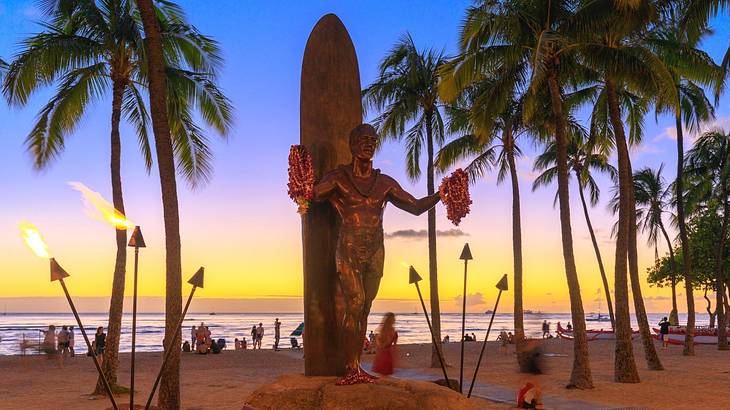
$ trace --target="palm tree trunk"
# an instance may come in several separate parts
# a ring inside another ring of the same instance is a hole
[[[613,329],[615,330],[615,320],[612,300],[608,282],[603,263],[602,258],[595,234],[593,229],[584,195],[582,184],[579,182],[579,193],[586,222],[590,235],[597,261],[603,285],[608,308],[609,315]],[[580,176],[578,172],[576,172],[576,177],[580,182]]]
[[[117,372],[119,364],[119,349],[123,308],[125,286],[127,243],[127,234],[126,230],[115,229],[115,237],[117,250],[113,277],[105,351],[103,359],[103,371],[110,386],[117,386]],[[125,86],[124,80],[115,79],[113,83],[111,127],[111,160],[110,164],[111,172],[112,198],[114,208],[121,213],[125,214],[121,176],[121,141],[119,128],[121,116],[121,108]],[[94,394],[106,394],[102,379],[98,378]]]
[[[435,207],[428,210],[428,217],[429,273],[430,303],[431,309],[431,318],[434,337],[438,344],[432,347],[431,367],[435,368],[440,367],[440,362],[437,349],[441,350],[440,312],[438,288],[437,260],[436,247],[436,218]],[[427,192],[429,196],[435,193],[434,176],[434,166],[433,125],[432,123],[434,114],[431,110],[426,112],[427,150]]]
[[[723,201],[723,216],[720,235],[718,242],[718,247],[715,260],[716,290],[716,308],[718,331],[718,350],[729,350],[730,346],[728,344],[726,328],[727,324],[727,317],[724,308],[724,299],[725,289],[724,276],[722,267],[729,219],[730,207],[727,200],[727,196],[725,186],[725,182],[721,182],[723,185],[722,193]]]
[[[647,316],[642,294],[641,283],[639,276],[637,242],[637,224],[635,196],[633,180],[627,190],[629,195],[628,198],[629,221],[628,226],[628,250],[629,272],[635,312],[647,365],[650,370],[664,370],[655,348]],[[629,175],[633,175],[630,158],[628,158],[628,169]]]
[[[634,358],[631,338],[632,332],[630,323],[628,286],[627,279],[627,268],[629,225],[629,217],[628,188],[632,183],[632,178],[628,165],[629,153],[620,113],[615,85],[611,79],[606,78],[607,100],[611,124],[614,131],[618,156],[619,186],[619,206],[618,229],[616,237],[615,266],[615,313],[616,317],[615,336],[616,340],[615,349],[614,378],[615,382],[630,383],[636,383],[640,381]]]
[[[681,114],[678,110],[675,116],[677,139],[677,176],[675,184],[676,194],[676,203],[677,215],[683,259],[684,280],[687,305],[687,319],[683,355],[695,355],[694,343],[695,311],[693,291],[692,263],[685,217],[683,191],[684,156],[683,139],[683,132],[681,118]]]
[[[513,315],[515,335],[518,345],[518,349],[520,348],[524,339],[523,306],[522,283],[522,252],[521,229],[521,220],[520,199],[519,184],[514,153],[515,142],[513,136],[511,123],[508,122],[504,131],[505,136],[504,145],[505,150],[510,172],[512,191],[512,232],[514,283],[514,310]]]
[[[172,350],[162,376],[158,401],[159,407],[171,410],[180,409],[180,350],[181,338],[177,328],[182,308],[181,279],[181,248],[177,191],[172,139],[170,133],[166,103],[165,65],[159,23],[151,0],[138,0],[137,3],[144,27],[146,52],[148,57],[148,69],[151,113],[155,138],[155,145],[161,186],[165,232],[166,260],[166,311],[165,346],[169,346]]]
[[[671,280],[672,300],[672,311],[670,314],[669,322],[673,325],[678,325],[678,315],[676,295],[676,261],[675,257],[672,243],[666,230],[663,223],[660,220],[660,228],[667,243],[668,248],[670,257]]]
[[[574,355],[573,366],[568,387],[583,388],[593,388],[592,376],[589,366],[589,356],[587,343],[585,317],[583,308],[577,271],[574,258],[570,214],[567,151],[568,144],[566,119],[563,110],[563,103],[557,77],[556,69],[552,69],[548,76],[552,112],[556,122],[556,136],[557,156],[556,161],[558,172],[558,186],[562,247],[567,281],[571,305],[571,316],[573,323],[574,341],[573,345]]]

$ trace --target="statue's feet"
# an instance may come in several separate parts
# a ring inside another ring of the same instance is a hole
[[[336,382],[335,384],[339,386],[370,383],[374,383],[377,377],[369,374],[360,368],[355,371],[349,372],[348,374]]]
[[[374,381],[378,379],[380,377],[370,374],[360,367],[359,372],[365,377],[370,379]]]

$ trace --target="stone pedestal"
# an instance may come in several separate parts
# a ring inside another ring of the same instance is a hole
[[[251,394],[245,402],[244,409],[262,410],[271,409],[396,409],[458,409],[462,410],[492,408],[492,403],[476,398],[468,399],[456,392],[434,383],[391,378],[382,378],[371,384],[361,384],[349,386],[335,386],[336,377],[309,377],[302,375],[283,375],[272,383],[262,386]]]

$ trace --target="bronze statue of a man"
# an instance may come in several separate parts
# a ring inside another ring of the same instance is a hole
[[[366,331],[368,315],[373,301],[376,296],[383,273],[384,258],[383,213],[386,205],[389,201],[399,208],[414,215],[419,215],[435,206],[441,200],[438,193],[417,199],[407,192],[392,178],[373,168],[372,161],[378,140],[376,130],[370,124],[361,124],[353,129],[349,138],[352,160],[350,164],[340,166],[324,175],[321,181],[314,186],[313,201],[328,201],[338,213],[341,222],[336,250],[336,265],[339,276],[344,305],[343,319],[339,326],[347,377],[360,374],[360,356]]]

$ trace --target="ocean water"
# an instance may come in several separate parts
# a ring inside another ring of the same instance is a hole
[[[280,347],[290,347],[289,335],[303,320],[303,315],[299,313],[276,314],[272,313],[223,313],[214,315],[195,313],[189,313],[184,322],[182,332],[183,340],[190,340],[190,328],[203,322],[208,326],[214,339],[225,338],[231,349],[235,338],[245,338],[250,342],[251,327],[262,322],[265,329],[263,348],[273,348],[273,324],[276,317],[282,322]],[[0,316],[0,355],[21,355],[20,342],[25,339],[36,343],[42,339],[42,330],[53,324],[59,330],[62,325],[76,325],[72,314],[48,313],[10,313]],[[164,332],[164,313],[140,313],[137,318],[136,351],[161,351]],[[430,336],[426,320],[422,313],[398,313],[396,327],[399,334],[399,343],[430,343]],[[571,320],[569,313],[534,313],[523,316],[527,337],[540,337],[543,319],[550,322],[553,335],[558,321],[564,325]],[[468,313],[466,317],[466,332],[475,334],[478,340],[483,340],[491,314]],[[445,313],[441,315],[442,337],[449,335],[452,342],[458,341],[461,329],[461,314]],[[107,325],[107,313],[84,313],[79,316],[91,339],[96,327]],[[501,330],[513,331],[513,315],[497,313],[495,317],[489,339],[494,341]],[[120,351],[125,352],[131,351],[131,314],[125,314],[123,318]],[[383,314],[375,311],[369,315],[368,331],[377,329]],[[85,342],[77,328],[75,339],[77,353],[85,351]],[[587,322],[588,329],[610,329],[610,322]],[[649,314],[649,321],[652,326],[660,320],[663,314]],[[697,314],[697,325],[706,325],[708,321],[707,315]],[[680,315],[680,323],[684,323],[687,315]],[[36,350],[28,349],[25,354],[36,354]],[[637,329],[636,321],[632,316],[632,327]]]

